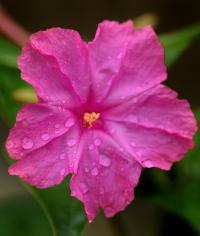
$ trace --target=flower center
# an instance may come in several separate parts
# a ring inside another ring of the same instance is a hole
[[[100,113],[92,112],[91,113],[85,112],[83,118],[83,119],[86,124],[88,128],[91,128],[94,122],[98,119],[99,119],[100,115]]]

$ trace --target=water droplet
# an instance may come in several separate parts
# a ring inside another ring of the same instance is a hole
[[[135,115],[128,115],[128,117],[127,118],[131,121],[137,123],[139,120],[137,116]]]
[[[7,143],[7,147],[10,148],[14,147],[14,145],[13,141],[8,141]]]
[[[25,137],[22,142],[22,147],[25,149],[31,149],[33,146],[33,141],[29,138]]]
[[[109,80],[107,83],[107,85],[109,88],[112,82],[112,80]]]
[[[98,139],[95,139],[94,143],[96,146],[100,146],[101,142],[101,140],[97,138]]]
[[[136,155],[139,157],[143,156],[141,155],[143,154],[139,151],[136,151]]]
[[[96,167],[92,169],[91,172],[91,173],[93,176],[97,176],[99,172],[97,168]]]
[[[67,141],[67,145],[70,147],[74,146],[76,144],[76,140],[74,139],[70,139]]]
[[[113,209],[110,207],[106,207],[105,210],[107,213],[108,214],[109,214],[113,213]]]
[[[117,56],[117,57],[119,60],[122,56],[122,52],[120,52]]]
[[[102,166],[107,167],[109,167],[111,164],[111,159],[105,155],[100,155],[100,158],[99,162]]]
[[[58,129],[60,126],[60,124],[55,124],[55,128]]]
[[[90,145],[89,148],[89,150],[93,150],[94,149],[94,145]]]
[[[121,147],[120,146],[120,151],[123,152],[125,150]]]
[[[154,165],[152,161],[150,160],[145,160],[144,162],[143,160],[143,165],[148,168],[152,168]]]
[[[115,132],[115,130],[113,129],[111,129],[109,130],[110,134],[114,134]]]
[[[84,167],[86,168],[84,169],[87,174],[89,172],[89,168],[88,167]]]
[[[59,156],[59,157],[61,160],[65,159],[65,154],[64,153]]]
[[[65,123],[65,127],[67,127],[67,128],[71,127],[75,124],[75,120],[73,118],[69,118]]]
[[[60,175],[63,176],[65,175],[65,169],[63,169],[60,171]]]
[[[100,193],[102,196],[105,192],[104,188],[102,186],[100,189]]]
[[[87,193],[89,189],[88,190],[88,186],[84,183],[80,183],[80,185],[79,185],[81,190],[83,193]]]
[[[49,140],[50,137],[48,133],[45,133],[41,135],[42,140],[46,141]]]
[[[55,130],[55,134],[57,134],[61,132],[61,130]]]
[[[130,145],[134,147],[136,146],[136,143],[135,142],[131,142]]]
[[[121,96],[120,99],[123,100],[125,99],[125,96]]]

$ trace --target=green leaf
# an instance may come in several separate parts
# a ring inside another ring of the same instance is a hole
[[[9,66],[7,67],[16,68],[17,66],[17,57],[20,53],[20,49],[19,48],[8,41],[1,37],[0,38],[0,65]]]
[[[190,26],[181,30],[176,31],[172,33],[168,33],[160,36],[160,39],[165,49],[165,62],[168,67],[171,67],[172,64],[176,62],[177,59],[181,56],[184,51],[185,50],[190,46],[193,41],[194,40],[200,37],[200,23],[197,23],[197,24]]]
[[[86,217],[83,208],[82,204],[74,198],[70,197],[69,184],[69,176],[64,182],[59,185],[46,189],[42,190],[31,187],[24,183],[25,187],[31,192],[43,210],[50,224],[52,231],[52,236],[67,236],[65,235],[74,236],[79,236],[83,229],[86,223]]]
[[[49,226],[48,222],[41,209],[35,201],[31,198],[27,196],[19,195],[21,196],[9,197],[5,199],[1,199],[0,204],[0,235],[3,236],[51,236],[51,230]]]
[[[186,219],[188,223],[190,223],[197,232],[200,233],[200,213],[199,215],[200,209],[200,132],[199,130],[195,136],[196,147],[188,153],[184,159],[179,164],[175,166],[174,171],[176,174],[173,180],[171,183],[170,188],[166,188],[161,191],[156,195],[149,199],[150,200],[167,210],[177,214],[182,217]],[[200,110],[196,110],[195,114],[198,122],[198,126],[200,126]]]
[[[12,96],[12,92],[16,90],[16,89],[29,87],[25,82],[20,79],[19,71],[16,69],[11,69],[5,66],[0,66],[0,111],[0,115],[3,120],[10,125],[14,123],[15,119],[16,113],[19,109],[21,104],[20,103],[13,100]]]

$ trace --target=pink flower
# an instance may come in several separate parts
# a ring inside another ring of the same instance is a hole
[[[72,176],[70,184],[71,194],[84,203],[86,212],[90,222],[94,219],[99,207],[103,208],[106,216],[109,217],[124,209],[134,198],[134,188],[138,183],[142,167],[156,167],[166,170],[170,169],[172,163],[181,159],[187,151],[193,147],[192,137],[197,129],[195,119],[187,101],[177,99],[177,94],[173,91],[160,83],[166,79],[166,68],[164,64],[164,51],[153,30],[150,26],[140,29],[134,29],[131,20],[120,25],[116,22],[105,21],[99,25],[94,41],[88,43],[84,42],[76,31],[58,28],[54,28],[33,34],[19,58],[19,66],[23,79],[32,85],[35,89],[39,100],[37,104],[27,104],[22,108],[17,117],[16,123],[9,135],[7,142],[7,148],[11,157],[18,161],[9,168],[9,174],[19,176],[30,184],[39,188],[46,188],[59,183],[71,172]]]

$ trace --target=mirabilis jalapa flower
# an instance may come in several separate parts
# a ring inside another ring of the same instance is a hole
[[[103,208],[106,216],[109,217],[124,209],[134,198],[134,188],[137,184],[143,167],[150,168],[155,167],[168,170],[174,162],[183,158],[185,153],[194,146],[192,138],[197,129],[196,121],[187,101],[177,99],[177,94],[166,86],[159,84],[166,79],[166,68],[164,64],[164,50],[153,30],[150,26],[140,29],[135,29],[130,21],[120,24],[116,22],[104,21],[99,25],[94,40],[90,42],[84,42],[76,31],[58,28],[53,28],[33,34],[25,47],[18,61],[21,72],[22,78],[35,88],[38,98],[38,103],[24,105],[17,116],[16,123],[10,132],[6,146],[11,157],[18,161],[9,168],[9,174],[19,176],[31,185],[41,188],[47,188],[53,185],[61,183],[68,174],[72,174],[70,184],[71,194],[83,202],[89,221],[93,220],[99,207]]]

